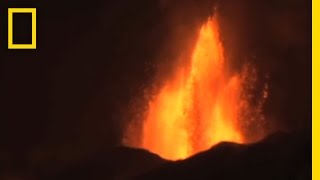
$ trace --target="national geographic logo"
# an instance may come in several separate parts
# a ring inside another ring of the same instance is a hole
[[[0,34],[0,43],[1,48],[12,50],[33,50],[37,49],[37,8],[33,6],[28,5],[28,3],[22,4],[15,3],[11,5],[7,3],[7,5],[2,2],[0,4],[2,7],[0,8],[1,18],[0,27],[1,25]]]
[[[8,49],[36,49],[36,8],[8,8]],[[14,32],[13,34],[14,26],[14,18],[15,14],[31,14],[31,43],[25,43],[21,44],[17,43],[14,43]]]

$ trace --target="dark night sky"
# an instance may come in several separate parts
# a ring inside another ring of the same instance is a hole
[[[156,71],[156,64],[161,64],[170,69],[170,62],[177,56],[176,52],[188,47],[188,43],[193,37],[200,24],[205,20],[210,12],[212,2],[208,0],[197,1],[193,0],[160,0],[154,1],[146,0],[128,1],[130,0],[112,1],[95,0],[87,1],[43,1],[13,0],[15,1],[0,1],[0,161],[10,168],[18,169],[33,163],[54,162],[64,162],[71,161],[109,146],[118,145],[121,140],[121,128],[126,120],[123,115],[128,113],[130,104],[134,98],[141,95],[142,89],[150,83]],[[248,59],[256,64],[262,74],[270,74],[270,97],[266,103],[265,112],[271,128],[282,128],[311,133],[311,1],[303,0],[264,1],[250,0],[220,0],[220,5],[224,42],[232,57],[242,60]],[[7,7],[36,7],[38,19],[37,50],[7,50]]]

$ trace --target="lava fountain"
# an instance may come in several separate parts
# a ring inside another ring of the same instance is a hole
[[[225,60],[223,47],[219,37],[219,27],[216,18],[210,18],[201,28],[192,55],[189,60],[182,63],[177,66],[173,75],[167,79],[157,93],[148,103],[148,107],[143,118],[141,143],[140,147],[147,149],[167,159],[173,160],[186,158],[200,151],[203,151],[220,142],[225,141],[240,143],[248,143],[245,126],[248,122],[247,115],[260,113],[261,106],[251,106],[245,89],[248,77],[253,76],[248,67],[244,68],[239,72],[232,72],[229,64]]]

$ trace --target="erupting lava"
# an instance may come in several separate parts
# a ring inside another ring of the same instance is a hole
[[[191,57],[191,61],[186,61],[178,66],[175,71],[174,75],[167,80],[156,95],[149,102],[148,107],[144,117],[141,141],[141,147],[149,150],[165,158],[174,160],[185,158],[200,151],[205,150],[222,141],[227,141],[241,143],[247,142],[246,138],[243,132],[243,124],[246,121],[245,112],[251,111],[255,111],[249,104],[244,88],[246,77],[251,75],[245,69],[239,73],[232,73],[228,64],[225,60],[223,47],[219,39],[219,29],[217,19],[211,18],[203,25],[201,29]]]

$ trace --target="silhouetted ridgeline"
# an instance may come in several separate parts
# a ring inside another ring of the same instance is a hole
[[[224,142],[217,145],[208,150],[195,155],[187,159],[173,162],[165,160],[156,155],[144,150],[124,147],[119,147],[108,150],[105,154],[101,154],[92,159],[55,174],[48,174],[38,178],[43,179],[53,179],[66,180],[75,179],[79,180],[90,179],[177,179],[235,179],[240,180],[242,179],[289,180],[295,179],[300,180],[311,179],[311,141],[306,137],[300,135],[286,134],[279,133],[272,135],[260,142],[248,145],[242,145]]]

